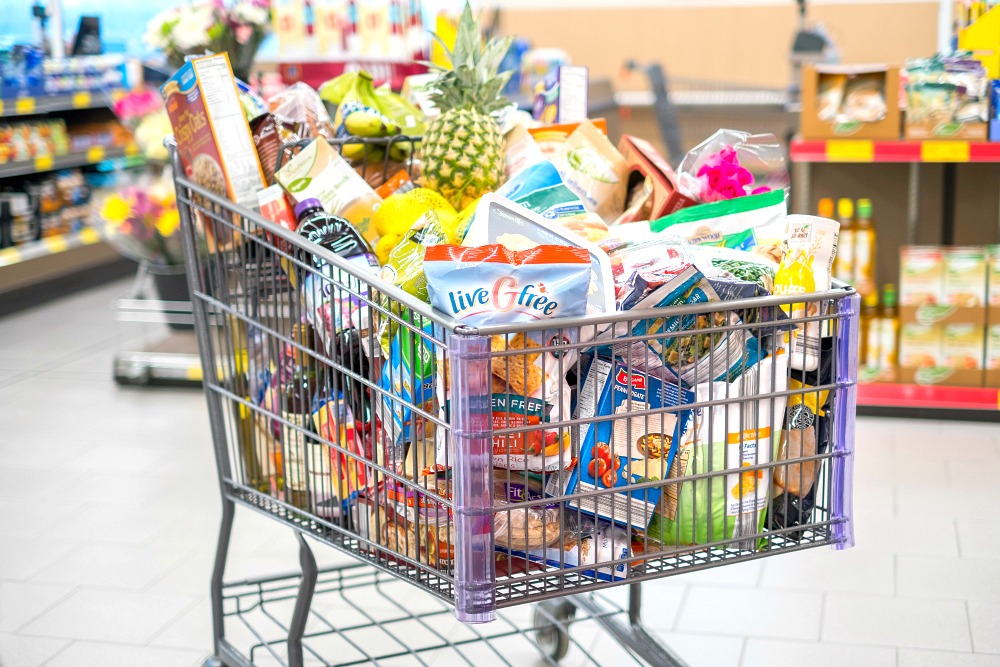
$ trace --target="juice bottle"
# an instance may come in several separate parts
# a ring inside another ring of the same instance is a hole
[[[852,199],[842,198],[837,201],[837,211],[840,225],[837,254],[834,266],[834,277],[841,281],[853,284],[855,243],[854,208]]]
[[[897,302],[896,284],[886,284],[883,293],[883,306],[881,316],[879,320],[879,356],[878,365],[880,369],[879,379],[891,382],[896,380],[896,368],[898,360],[898,336],[900,328],[900,323]]]
[[[817,213],[819,217],[833,219],[834,215],[834,203],[832,198],[821,198],[818,203]]]
[[[859,199],[857,203],[857,220],[853,231],[854,243],[854,252],[853,283],[858,291],[863,296],[872,293],[878,293],[875,281],[875,267],[874,262],[875,254],[876,234],[872,219],[872,202],[868,199]]]

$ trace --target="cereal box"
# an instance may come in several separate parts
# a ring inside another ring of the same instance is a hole
[[[691,410],[663,412],[658,409],[690,404],[694,399],[693,393],[679,386],[635,370],[630,371],[619,359],[604,380],[596,411],[596,415],[616,417],[590,424],[582,440],[579,462],[570,477],[565,493],[569,494],[621,487],[666,478],[679,442],[690,422]],[[566,502],[570,506],[579,508],[582,513],[611,521],[620,525],[646,529],[661,497],[661,486],[603,494]],[[598,373],[599,378],[607,367],[595,361],[589,373]],[[581,398],[580,417],[590,416],[585,401]]]
[[[254,210],[258,208],[257,191],[265,187],[265,179],[247,120],[239,97],[227,54],[221,53],[195,59],[182,66],[167,82],[161,90],[177,144],[179,155],[187,177],[198,185],[216,194],[225,196],[241,206]]]

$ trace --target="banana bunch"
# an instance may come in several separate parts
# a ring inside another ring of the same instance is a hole
[[[324,83],[319,89],[320,98],[337,107],[334,122],[337,137],[392,137],[397,135],[420,136],[426,129],[424,115],[420,110],[400,96],[392,92],[387,84],[375,90],[371,74],[362,70],[343,74]],[[343,148],[344,157],[354,160],[366,159],[371,162],[385,159],[385,149],[365,145],[361,143],[346,143]],[[407,140],[388,141],[389,159],[400,162],[408,161],[413,152],[413,143]]]

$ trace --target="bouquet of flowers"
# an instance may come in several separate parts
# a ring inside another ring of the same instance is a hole
[[[153,161],[164,162],[168,159],[168,152],[163,142],[167,135],[172,134],[172,128],[161,98],[155,90],[141,88],[129,92],[114,102],[113,109],[120,122],[132,131],[134,140],[146,158]]]
[[[789,189],[789,177],[785,165],[783,149],[773,135],[767,134],[756,135],[732,130],[719,130],[705,141],[687,153],[678,168],[680,189],[687,195],[702,203],[714,202],[767,192],[777,189]]]
[[[228,4],[223,0],[203,0],[163,10],[148,22],[144,39],[146,44],[165,53],[168,61],[177,68],[184,64],[185,56],[202,54],[207,51],[228,53],[235,76],[243,81],[248,81],[254,57],[263,39],[270,29],[270,19],[269,0],[237,0]]]
[[[100,207],[100,215],[105,224],[107,237],[123,255],[137,261],[145,261],[154,266],[176,266],[184,264],[182,244],[179,232],[179,215],[174,191],[167,178],[161,178],[153,183],[140,183],[126,186],[106,197]]]

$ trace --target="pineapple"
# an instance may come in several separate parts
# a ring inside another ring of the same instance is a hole
[[[422,176],[425,186],[438,192],[459,211],[484,194],[495,190],[502,183],[505,173],[505,161],[503,137],[497,123],[490,114],[510,104],[500,93],[510,77],[510,72],[497,73],[499,66],[510,45],[511,39],[490,39],[485,46],[481,44],[479,25],[473,17],[470,5],[466,3],[458,28],[453,52],[447,49],[438,36],[434,35],[446,52],[451,64],[451,69],[430,65],[438,74],[431,98],[442,114],[430,122],[419,147],[419,157],[422,162]]]

